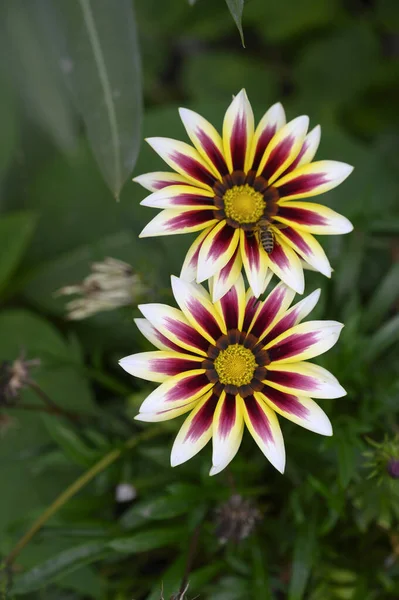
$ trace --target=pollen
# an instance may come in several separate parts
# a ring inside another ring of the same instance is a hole
[[[250,349],[245,348],[239,344],[232,344],[220,353],[214,361],[214,366],[221,384],[240,386],[249,384],[252,380],[257,364],[254,356]]]
[[[266,204],[262,193],[258,192],[246,183],[245,185],[235,186],[227,190],[223,197],[224,205],[224,209],[226,216],[240,224],[256,223],[263,215]]]

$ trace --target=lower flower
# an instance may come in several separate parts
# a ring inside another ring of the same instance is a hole
[[[314,307],[321,293],[317,290],[290,308],[296,292],[282,283],[276,286],[264,301],[259,301],[245,288],[241,275],[223,299],[214,303],[204,286],[172,277],[172,287],[179,309],[161,304],[147,304],[139,307],[145,318],[136,320],[139,329],[159,350],[136,354],[121,359],[120,364],[131,375],[162,384],[144,400],[136,419],[149,422],[168,420],[189,412],[172,447],[171,464],[175,466],[187,461],[202,449],[212,437],[213,444],[211,476],[219,473],[233,459],[241,443],[245,425],[264,454],[277,470],[283,473],[285,465],[284,442],[276,413],[310,430],[323,435],[333,435],[329,418],[311,398],[338,398],[346,393],[334,376],[322,367],[305,361],[325,352],[336,343],[343,325],[334,321],[312,321],[301,323]]]

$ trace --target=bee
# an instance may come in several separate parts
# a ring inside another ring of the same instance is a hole
[[[272,254],[274,247],[274,240],[275,238],[273,230],[271,228],[271,222],[267,219],[262,219],[257,222],[257,227],[259,234],[259,239],[261,244],[263,248],[267,254]]]

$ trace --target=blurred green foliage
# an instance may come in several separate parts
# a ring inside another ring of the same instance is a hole
[[[53,292],[86,276],[91,262],[112,256],[129,262],[151,285],[150,301],[169,301],[169,273],[178,273],[191,236],[137,240],[140,229],[155,213],[138,205],[145,192],[133,183],[126,183],[116,204],[105,179],[115,195],[133,165],[141,137],[156,135],[186,139],[176,110],[180,104],[198,110],[219,127],[231,96],[245,86],[258,119],[271,103],[282,100],[290,119],[303,112],[322,127],[322,143],[317,157],[342,160],[355,165],[354,175],[322,200],[352,220],[356,230],[349,236],[322,240],[335,270],[332,280],[307,272],[307,290],[323,287],[315,318],[337,318],[346,324],[339,345],[318,361],[336,375],[349,394],[343,399],[322,402],[334,425],[335,436],[324,440],[287,422],[282,423],[289,459],[284,477],[273,470],[247,436],[229,474],[208,478],[209,447],[187,464],[171,470],[168,455],[179,422],[162,423],[161,435],[126,451],[56,512],[17,558],[11,574],[3,570],[0,599],[12,579],[10,596],[39,600],[167,600],[180,590],[193,537],[199,540],[190,569],[186,598],[217,600],[393,600],[399,598],[399,483],[382,471],[380,485],[369,479],[364,455],[368,438],[379,441],[398,432],[399,394],[399,255],[398,48],[399,2],[389,0],[246,0],[243,12],[244,49],[225,0],[136,0],[134,14],[128,1],[115,2],[110,13],[102,0],[91,15],[101,52],[91,56],[76,13],[64,24],[63,10],[94,7],[86,0],[55,3],[36,0],[2,5],[0,126],[0,360],[14,361],[23,351],[27,359],[41,359],[31,376],[63,413],[42,402],[33,389],[25,389],[16,407],[0,407],[0,554],[4,559],[33,522],[65,488],[104,457],[150,426],[131,419],[151,386],[128,377],[117,367],[117,358],[149,347],[132,322],[137,310],[123,309],[72,324],[64,320],[64,301]],[[240,543],[221,545],[215,535],[214,510],[234,492],[254,501],[263,515],[252,535]],[[163,163],[143,144],[134,173],[157,170]],[[140,88],[138,44],[140,48],[145,110],[140,132]],[[122,483],[134,487],[134,498],[122,503],[116,493]],[[241,2],[227,2],[238,23]],[[103,83],[99,61],[110,79]],[[90,109],[99,94],[98,113]]]

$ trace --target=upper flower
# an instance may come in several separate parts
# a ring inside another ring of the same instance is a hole
[[[269,460],[279,471],[284,472],[285,458],[284,442],[275,412],[310,430],[325,435],[332,435],[332,429],[328,417],[311,398],[338,398],[346,393],[331,373],[316,365],[305,361],[330,349],[337,341],[342,325],[334,321],[316,321],[299,324],[315,306],[319,296],[319,289],[289,309],[295,293],[283,283],[278,284],[263,302],[257,301],[250,291],[246,293],[243,279],[240,274],[236,282],[220,301],[213,304],[209,293],[201,286],[172,277],[172,288],[180,310],[161,304],[147,304],[139,307],[145,318],[136,320],[139,329],[160,350],[131,355],[120,360],[121,367],[134,376],[163,383],[143,401],[137,419],[150,422],[168,420],[191,411],[177,436],[172,451],[172,466],[183,463],[200,451],[209,440],[213,437],[213,464],[211,474],[219,473],[232,459],[240,446],[245,423],[256,442]]]
[[[353,226],[346,218],[324,206],[299,200],[331,190],[345,180],[352,170],[352,166],[336,161],[312,161],[320,142],[320,126],[307,133],[309,121],[308,116],[300,116],[287,123],[282,105],[278,102],[268,110],[255,129],[253,111],[244,89],[233,100],[225,115],[222,138],[210,123],[198,114],[188,109],[180,109],[180,115],[193,146],[168,138],[155,137],[146,140],[176,173],[155,172],[138,176],[134,180],[153,193],[141,203],[146,206],[164,209],[143,230],[141,237],[177,234],[204,230],[196,239],[188,252],[181,275],[185,280],[201,282],[214,276],[213,297],[215,301],[223,296],[237,280],[243,266],[254,294],[257,298],[264,290],[273,273],[298,293],[304,293],[304,280],[301,259],[317,270],[329,277],[332,270],[324,251],[312,234],[337,234],[350,232]]]

